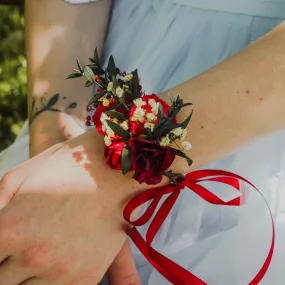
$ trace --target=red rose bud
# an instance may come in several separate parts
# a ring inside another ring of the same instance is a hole
[[[100,92],[102,92],[103,88],[102,87],[98,87],[97,91]]]
[[[129,141],[129,146],[132,150],[131,155],[132,167],[135,172],[133,178],[137,180],[140,183],[144,183],[153,185],[161,182],[163,173],[171,166],[175,158],[175,153],[171,149],[167,147],[163,147],[159,145],[143,139],[139,137],[137,138],[131,138]]]
[[[143,90],[142,89],[142,86],[140,84],[138,87],[139,91]]]
[[[119,74],[120,74],[120,69],[118,68],[116,68],[116,73]]]
[[[90,121],[86,121],[85,124],[86,126],[90,126],[91,125]]]
[[[86,108],[87,111],[90,112],[92,108],[90,108],[92,107],[88,105]]]
[[[100,83],[100,79],[98,75],[95,75],[95,81],[98,83]]]
[[[90,121],[91,120],[91,116],[87,116],[86,119],[86,121]]]
[[[122,169],[121,164],[122,151],[125,145],[125,142],[123,141],[118,141],[120,142],[112,143],[111,146],[105,147],[104,155],[105,159],[106,162],[109,167],[116,170],[120,170]]]

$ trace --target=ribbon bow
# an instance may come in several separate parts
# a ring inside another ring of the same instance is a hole
[[[157,233],[174,205],[182,190],[186,187],[193,191],[207,202],[218,205],[233,206],[241,206],[241,195],[227,202],[224,201],[198,183],[206,181],[218,182],[229,185],[240,192],[240,180],[253,187],[263,198],[270,213],[272,225],[272,238],[270,248],[267,256],[262,266],[259,271],[248,285],[255,285],[259,283],[266,273],[270,264],[273,255],[275,239],[275,234],[273,217],[267,202],[261,193],[251,182],[240,176],[230,172],[219,170],[197,170],[186,175],[186,179],[177,185],[172,184],[147,190],[139,194],[129,201],[124,210],[124,219],[134,226],[128,233],[129,236],[141,252],[152,265],[169,281],[176,285],[183,285],[187,284],[196,285],[207,285],[206,283],[193,274],[166,257],[155,250],[151,245]],[[162,197],[168,194],[170,194],[159,209],[151,222],[146,234],[146,240],[144,240],[136,227],[142,226],[148,222],[153,215]],[[136,208],[151,200],[152,201],[144,213],[136,221],[131,221],[131,214]]]

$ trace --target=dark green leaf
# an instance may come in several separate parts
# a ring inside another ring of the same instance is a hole
[[[96,102],[104,96],[106,95],[107,91],[103,90],[105,91],[99,92],[101,93],[97,93],[93,96],[92,100],[93,98],[93,102]]]
[[[128,115],[125,115],[121,113],[114,111],[106,110],[108,111],[104,111],[105,114],[113,118],[124,121],[124,120],[128,119]]]
[[[93,64],[89,64],[91,65],[87,65],[93,72],[93,73],[97,75],[101,75],[105,74],[105,71],[100,67]]]
[[[185,158],[187,160],[188,166],[191,166],[193,162],[185,153],[180,150],[172,148],[170,148],[174,151],[175,155]]]
[[[98,66],[99,64],[99,59],[97,47],[94,49],[94,61]]]
[[[75,102],[74,102],[70,104],[68,108],[76,108],[77,107],[77,103]]]
[[[85,84],[85,87],[91,87],[89,86],[93,85],[93,83],[87,80]]]
[[[109,59],[107,70],[108,74],[110,80],[112,80],[112,77],[115,76],[116,78],[116,68],[114,59],[112,55],[111,55]]]
[[[115,123],[109,120],[106,120],[106,121],[111,129],[115,132],[114,133],[123,138],[128,139],[130,138],[130,134],[122,128],[122,127]]]
[[[51,107],[57,102],[59,98],[59,94],[56,94],[54,95],[49,99],[47,103],[47,107]]]
[[[185,129],[189,123],[192,117],[193,111],[194,110],[192,110],[189,116],[180,124],[182,128],[184,128]]]
[[[83,71],[78,59],[76,59],[78,68],[81,73],[83,72]]]
[[[132,82],[133,85],[138,86],[139,84],[139,80],[138,73],[137,69],[133,71],[132,74],[133,75]]]
[[[171,106],[175,101],[174,100],[174,98],[172,94],[168,92],[168,95],[171,102]]]
[[[119,85],[118,81],[115,76],[112,76],[113,89],[116,90],[116,89]]]
[[[181,105],[181,108],[188,106],[192,106],[194,104],[192,103],[185,103]]]
[[[132,96],[133,101],[134,100],[140,98],[141,98],[141,94],[139,90],[137,89],[139,88],[134,87],[133,89]]]
[[[71,69],[76,73],[82,73],[80,71],[76,69]]]
[[[93,72],[89,66],[85,66],[84,69],[84,75],[89,82],[94,83],[95,78],[94,80],[94,78],[95,76]]]
[[[75,78],[81,77],[83,75],[80,73],[75,72],[77,73],[72,73],[68,75],[66,79]]]
[[[132,164],[131,157],[131,148],[127,146],[126,146],[123,148],[121,160],[122,172],[124,174],[128,173],[128,172],[130,169]]]
[[[105,110],[108,111],[114,110],[122,106],[122,104],[120,103],[115,105],[114,105],[111,107]]]
[[[88,59],[93,63],[95,63],[95,60],[91,58]]]

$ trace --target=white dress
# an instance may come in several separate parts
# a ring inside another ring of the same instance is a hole
[[[285,17],[285,0],[115,0],[105,47],[105,60],[111,53],[115,56],[117,64],[122,70],[130,71],[137,67],[142,78],[142,84],[147,92],[159,93],[208,69],[241,49],[279,24]],[[154,247],[199,277],[210,285],[247,285],[260,268],[269,250],[271,236],[270,219],[263,200],[251,189],[244,189],[247,193],[247,202],[245,206],[238,208],[211,205],[205,202],[190,191],[184,191],[164,224],[154,243]],[[276,244],[272,263],[266,275],[260,284],[271,285],[285,285],[285,131],[281,131],[255,141],[229,156],[206,167],[227,170],[240,174],[255,184],[264,195],[272,210],[276,227]],[[26,124],[17,140],[11,147],[0,154],[0,177],[10,168],[28,159],[28,136]],[[144,285],[160,285],[169,284],[145,259],[134,246],[133,255]],[[211,185],[209,188],[220,193],[220,197],[227,198],[231,190],[224,187]],[[88,3],[88,0],[68,0],[68,2]],[[146,226],[140,231],[145,234]]]

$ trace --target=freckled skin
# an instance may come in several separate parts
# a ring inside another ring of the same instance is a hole
[[[250,94],[252,92],[250,90],[246,90],[245,92],[246,94]]]
[[[261,96],[259,99],[259,102],[262,102],[263,100],[263,98]]]

